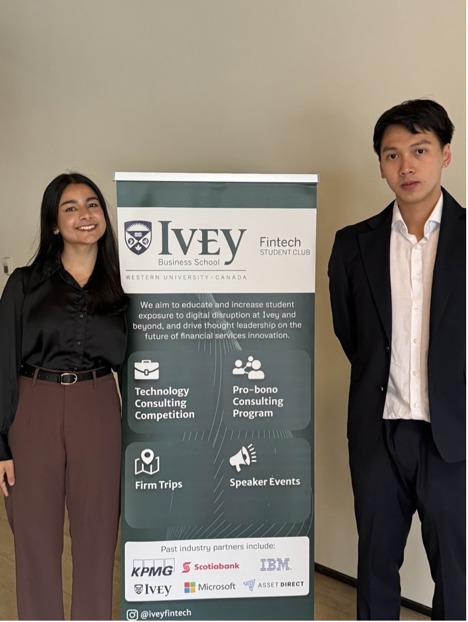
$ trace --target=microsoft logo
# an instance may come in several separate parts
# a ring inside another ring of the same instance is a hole
[[[187,594],[191,594],[196,592],[196,582],[184,582],[184,593]]]

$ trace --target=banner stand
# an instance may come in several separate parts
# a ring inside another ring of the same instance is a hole
[[[129,345],[123,380],[122,605],[122,619],[261,620],[313,620],[313,411],[316,206],[317,175],[250,175],[131,173],[116,173],[120,267],[123,287],[129,298]]]

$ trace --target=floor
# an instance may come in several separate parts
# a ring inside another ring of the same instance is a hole
[[[355,588],[321,574],[315,573],[315,620],[355,620]],[[16,620],[13,541],[5,515],[4,504],[0,500],[0,620]],[[64,579],[64,595],[66,611],[70,609],[70,591],[71,577],[70,554],[70,544],[67,530],[65,530],[65,549],[63,565]],[[120,620],[120,557],[118,548],[114,577],[114,596],[113,619]],[[403,608],[401,612],[401,620],[428,620],[429,618],[410,610]]]
[[[355,619],[355,613],[356,591],[353,587],[328,577],[322,574],[315,573],[315,620],[351,620]],[[412,610],[402,607],[400,615],[400,620],[429,620],[429,618]]]

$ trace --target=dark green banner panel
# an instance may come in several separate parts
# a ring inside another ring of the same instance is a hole
[[[122,284],[130,299],[128,314],[129,344],[123,379],[122,611],[123,620],[313,620],[313,413],[316,202],[317,175],[221,175],[116,173]]]

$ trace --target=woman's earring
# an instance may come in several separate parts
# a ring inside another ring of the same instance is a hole
[[[59,230],[58,227],[54,227],[53,229],[53,233],[54,235],[58,235],[59,234]]]

